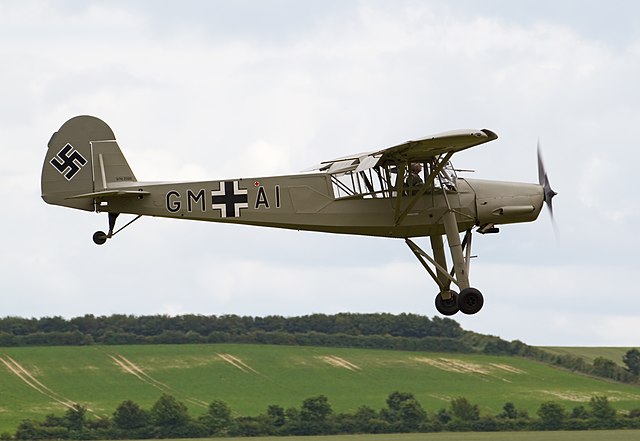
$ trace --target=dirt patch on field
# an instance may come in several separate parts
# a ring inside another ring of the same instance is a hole
[[[75,403],[72,401],[66,399],[55,392],[36,379],[33,374],[21,365],[15,360],[7,355],[0,357],[0,361],[11,373],[15,375],[27,385],[31,388],[50,399],[68,408],[72,408]]]
[[[614,402],[622,400],[636,400],[640,399],[639,395],[624,393],[617,391],[608,391],[604,394],[601,392],[588,392],[566,391],[556,391],[542,390],[541,393],[563,400],[582,403],[589,402],[592,397],[602,395],[606,395],[609,401]]]
[[[459,359],[439,358],[415,357],[411,359],[415,362],[423,363],[441,370],[464,374],[477,374],[491,376],[498,378],[506,382],[512,382],[509,380],[498,375],[502,373],[523,374],[527,372],[507,364],[493,363],[481,364],[465,361]]]
[[[149,357],[145,358],[145,365],[152,365],[145,368],[145,372],[150,373],[162,370],[168,370],[172,369],[181,370],[199,368],[207,368],[218,361],[219,357],[215,354],[213,355],[185,356],[183,355],[178,358],[173,358],[169,359],[165,358],[157,358]]]
[[[19,377],[24,383],[41,393],[56,394],[55,392],[36,379],[33,373],[29,371],[12,358],[8,356],[0,357],[0,360],[10,372]],[[74,403],[71,402],[60,403],[66,405],[69,407]]]
[[[438,358],[439,359],[420,357],[414,357],[413,360],[422,363],[426,364],[445,371],[468,374],[471,373],[488,375],[491,371],[491,368],[486,365],[477,364],[456,359]]]
[[[541,392],[544,394],[549,395],[562,400],[576,402],[588,402],[592,396],[597,395],[596,393],[581,392],[571,391],[554,391],[542,390]]]
[[[73,408],[77,403],[62,396],[44,384],[36,378],[34,372],[28,370],[11,357],[5,354],[4,356],[0,356],[0,363],[4,365],[11,373],[15,375],[27,385],[34,390],[55,402],[67,408]],[[87,411],[93,414],[96,418],[100,419],[101,417],[95,413],[92,409],[87,407]]]
[[[608,391],[604,394],[600,393],[599,395],[606,395],[611,401],[628,400],[633,400],[640,401],[640,395],[636,394],[629,393],[617,391]]]
[[[251,373],[260,374],[259,372],[248,365],[241,359],[230,354],[222,353],[215,354],[224,361],[230,364],[243,372],[247,373]]]
[[[116,364],[125,372],[134,376],[139,380],[169,395],[184,395],[169,386],[155,379],[147,373],[140,367],[119,353],[114,355],[107,354],[112,360]],[[185,400],[197,406],[205,408],[207,407],[207,403],[196,398],[190,397],[186,397]]]
[[[84,366],[80,369],[87,371],[99,371],[100,369],[100,368],[96,366],[86,365],[88,366]]]
[[[326,356],[320,356],[316,357],[324,362],[333,366],[343,368],[352,371],[360,371],[361,369],[360,367],[340,357],[332,355]]]
[[[115,354],[115,356],[109,355],[110,358],[125,371],[135,376],[144,382],[148,382],[158,386],[162,388],[171,389],[171,387],[157,380],[150,375],[138,365],[134,363],[130,360],[120,354]]]
[[[497,369],[511,373],[516,374],[525,374],[526,372],[522,370],[512,366],[506,364],[490,363],[489,365]]]

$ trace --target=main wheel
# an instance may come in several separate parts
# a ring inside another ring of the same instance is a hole
[[[469,287],[471,288],[466,288],[461,291],[458,297],[458,304],[460,311],[466,314],[470,315],[475,314],[480,311],[483,306],[484,302],[483,296],[479,290]]]
[[[435,299],[435,304],[437,311],[443,315],[450,316],[455,315],[459,311],[458,304],[458,294],[454,291],[450,291],[451,295],[451,298],[446,300],[443,299],[441,293],[438,294]]]
[[[107,238],[107,234],[102,231],[98,231],[93,234],[93,240],[95,244],[100,245],[104,244],[106,242]]]

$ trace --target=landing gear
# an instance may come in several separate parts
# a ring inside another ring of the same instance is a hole
[[[139,219],[141,215],[136,216],[135,218],[116,231],[114,231],[116,220],[120,213],[113,213],[109,212],[108,214],[109,230],[107,234],[102,231],[96,231],[93,235],[93,242],[98,245],[102,245],[106,243],[107,239],[112,238],[116,234],[121,231],[135,221]]]
[[[461,243],[453,213],[444,216],[445,228],[454,267],[449,272],[445,253],[442,235],[435,235],[430,237],[433,257],[420,248],[416,243],[407,238],[405,241],[411,250],[439,287],[441,292],[435,297],[435,306],[439,313],[446,316],[454,315],[459,311],[468,315],[473,315],[480,311],[484,303],[483,296],[479,290],[469,286],[469,271],[471,255],[471,230],[467,231]],[[457,286],[460,290],[459,294],[451,289],[452,284]]]
[[[102,231],[96,231],[93,235],[93,242],[98,245],[101,245],[105,243],[107,239],[107,234]]]
[[[458,294],[454,291],[450,291],[450,296],[447,300],[443,298],[443,293],[438,294],[435,299],[435,304],[436,308],[440,314],[448,316],[454,315],[459,311],[468,315],[473,315],[480,311],[484,302],[483,297],[480,291],[474,288],[465,288]]]
[[[474,288],[470,287],[462,290],[458,297],[458,304],[459,310],[465,314],[470,315],[475,314],[480,311],[484,303],[483,297],[480,291]]]
[[[458,294],[454,291],[450,291],[450,298],[444,300],[441,293],[438,294],[435,299],[435,306],[438,312],[443,315],[447,316],[451,316],[456,314],[459,310],[458,303]]]

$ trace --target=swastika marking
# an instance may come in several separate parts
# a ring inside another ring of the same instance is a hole
[[[51,159],[50,163],[69,181],[76,175],[87,162],[87,160],[76,150],[68,143]]]

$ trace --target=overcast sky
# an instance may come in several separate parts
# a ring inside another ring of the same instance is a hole
[[[464,328],[539,345],[639,346],[640,310],[638,219],[640,215],[638,127],[640,112],[640,5],[627,1],[195,1],[27,1],[0,1],[0,154],[0,185],[3,192],[0,263],[1,314],[27,317],[126,314],[180,314],[301,315],[313,313],[374,312],[437,314],[433,302],[437,288],[402,240],[333,235],[149,218],[143,218],[100,248],[90,240],[94,231],[107,229],[107,216],[46,205],[40,197],[40,173],[48,139],[68,118],[89,113],[109,123],[138,180],[201,180],[289,174],[328,159],[398,144],[409,139],[459,128],[488,128],[500,134],[497,141],[454,155],[455,166],[476,171],[469,177],[537,182],[536,143],[540,139],[553,188],[560,194],[554,200],[558,236],[546,211],[537,222],[502,227],[499,235],[475,236],[471,283],[485,294],[485,308],[475,316],[456,315]]]

